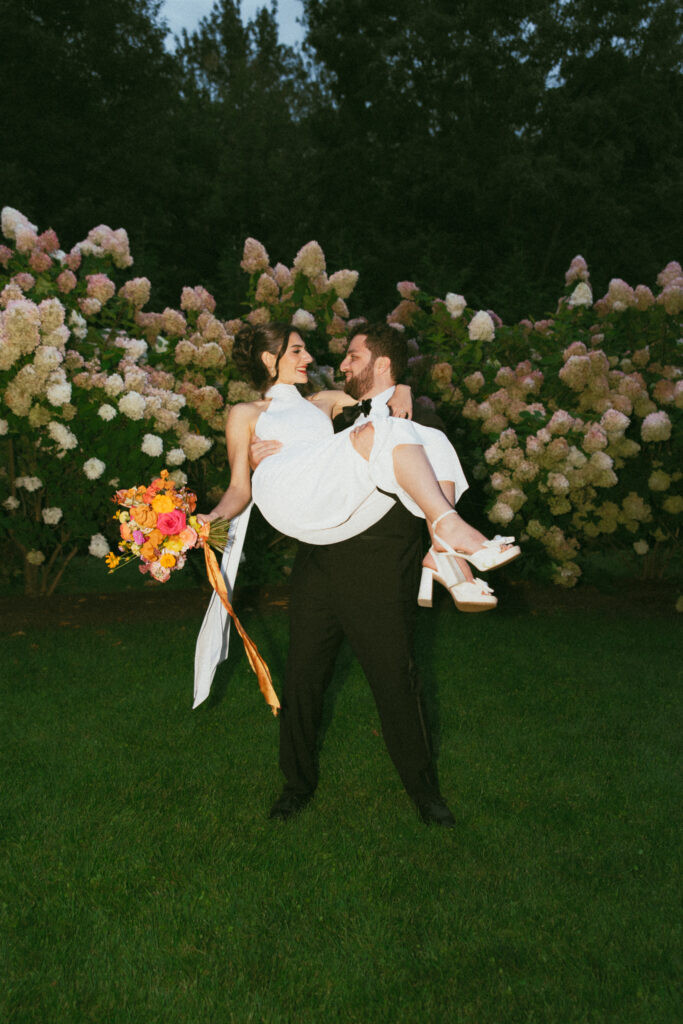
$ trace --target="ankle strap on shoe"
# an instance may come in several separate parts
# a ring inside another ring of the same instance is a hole
[[[449,509],[437,517],[432,523],[432,529],[434,529],[442,519],[451,514],[456,514],[455,509]]]

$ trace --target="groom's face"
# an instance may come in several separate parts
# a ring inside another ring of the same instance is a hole
[[[352,339],[348,347],[346,355],[340,366],[340,370],[345,376],[345,392],[355,399],[361,399],[374,388],[374,360],[372,354],[365,344],[366,336],[362,334],[357,334]]]

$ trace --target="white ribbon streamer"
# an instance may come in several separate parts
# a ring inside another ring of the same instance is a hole
[[[216,669],[228,656],[231,620],[218,595],[213,592],[198,635],[195,652],[194,689],[193,709],[197,708],[209,695]],[[226,546],[221,561],[221,573],[226,583],[229,600],[232,601],[232,595],[247,528],[253,504],[250,502],[243,512],[231,520]]]

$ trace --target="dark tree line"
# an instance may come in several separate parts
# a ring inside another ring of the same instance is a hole
[[[613,275],[651,284],[661,266],[680,255],[681,116],[680,14],[674,0],[507,0],[304,0],[306,42],[302,53],[279,44],[274,10],[266,7],[245,28],[236,0],[220,0],[194,33],[184,33],[174,53],[166,52],[160,0],[0,0],[2,32],[0,72],[0,204],[18,207],[41,227],[54,226],[68,246],[99,222],[128,228],[137,269],[154,282],[153,305],[175,302],[181,285],[201,282],[216,293],[222,310],[236,312],[245,286],[239,263],[244,236],[257,236],[276,259],[289,260],[310,237],[319,240],[333,266],[351,266],[362,272],[354,310],[379,315],[395,304],[395,281],[409,277],[433,292],[462,291],[471,304],[494,308],[507,320],[553,306],[569,259],[579,251],[589,260],[598,289]]]

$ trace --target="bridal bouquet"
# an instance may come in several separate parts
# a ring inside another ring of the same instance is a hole
[[[165,469],[149,485],[117,490],[112,500],[122,507],[114,514],[119,523],[120,537],[119,549],[124,557],[110,553],[106,559],[110,572],[136,558],[140,560],[140,571],[161,582],[168,581],[172,572],[183,568],[186,561],[186,554],[190,549],[208,544],[222,551],[226,543],[229,525],[227,520],[217,520],[211,523],[200,523],[194,514],[196,506],[196,495],[184,487],[178,488]]]

